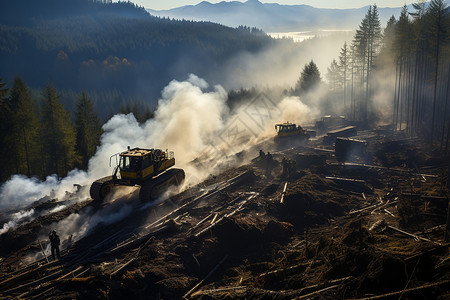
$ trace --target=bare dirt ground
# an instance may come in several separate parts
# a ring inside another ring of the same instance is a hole
[[[104,209],[88,200],[71,206],[58,212],[40,217],[0,236],[0,298],[49,299],[176,299],[184,298],[207,299],[450,299],[450,265],[449,244],[444,242],[445,227],[449,193],[446,184],[448,167],[439,155],[421,146],[420,141],[399,136],[387,138],[374,132],[366,155],[362,158],[355,157],[344,163],[336,160],[332,147],[322,148],[318,143],[274,153],[274,162],[267,173],[266,157],[255,157],[251,163],[228,170],[157,205],[139,204],[136,193],[128,195],[134,208],[127,218],[108,224],[98,224],[94,230],[78,241],[70,243],[65,235],[61,260],[48,262],[43,258],[25,265],[25,258],[32,253],[39,253],[41,247],[36,239],[50,224],[66,218],[75,212]],[[285,156],[294,166],[289,175],[283,174],[282,160]]]

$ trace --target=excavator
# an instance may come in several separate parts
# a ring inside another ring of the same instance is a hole
[[[157,149],[153,149],[132,148],[128,147],[126,151],[112,155],[110,158],[110,164],[115,157],[116,164],[112,176],[108,176],[97,180],[93,182],[90,188],[90,192],[91,198],[95,201],[100,202],[104,200],[114,187],[121,186],[140,186],[139,197],[140,201],[148,201],[155,198],[163,193],[169,186],[181,184],[186,177],[183,169],[170,168],[175,165],[174,153]]]
[[[285,146],[289,145],[292,146],[303,143],[308,140],[310,136],[302,127],[290,122],[283,123],[277,124],[276,123],[275,128],[277,134],[274,139],[275,143],[279,145]]]

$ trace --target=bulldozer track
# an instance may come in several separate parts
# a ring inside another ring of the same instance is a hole
[[[163,193],[168,187],[173,185],[176,186],[180,184],[184,179],[185,175],[183,170],[181,169],[172,168],[153,179],[146,182],[142,184],[140,190],[139,195],[140,201],[148,201],[157,197]]]
[[[91,198],[95,201],[99,201],[103,200],[110,191],[112,184],[113,180],[112,176],[108,176],[97,180],[92,183],[90,190],[90,194]],[[106,191],[105,188],[110,188]]]

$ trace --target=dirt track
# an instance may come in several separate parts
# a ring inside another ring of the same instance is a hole
[[[449,192],[445,187],[444,166],[437,161],[436,156],[417,146],[416,141],[391,142],[372,144],[371,161],[357,161],[345,165],[336,160],[332,151],[323,151],[314,147],[293,149],[275,154],[270,177],[266,177],[266,158],[257,158],[251,163],[209,178],[203,185],[192,188],[156,206],[150,206],[136,202],[129,217],[108,225],[100,225],[88,235],[65,249],[61,260],[47,263],[41,260],[27,266],[20,264],[20,257],[40,250],[34,238],[41,228],[78,210],[99,209],[87,201],[59,212],[37,219],[1,236],[1,245],[10,245],[1,266],[0,298],[58,299],[85,298],[103,299],[132,297],[138,299],[176,299],[180,298],[209,299],[257,298],[272,299],[378,299],[377,297],[399,299],[449,299],[450,265],[449,245],[443,242]],[[297,163],[289,178],[283,176],[281,163],[283,156]]]

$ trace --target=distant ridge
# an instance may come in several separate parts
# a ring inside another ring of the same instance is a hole
[[[151,14],[156,16],[199,21],[210,21],[233,27],[241,25],[260,28],[267,32],[278,32],[329,29],[342,30],[355,29],[368,10],[368,6],[363,7],[356,9],[330,9],[316,8],[306,5],[282,5],[274,3],[262,3],[257,0],[249,0],[245,2],[233,1],[228,2],[224,1],[214,4],[204,1],[196,5],[192,5],[184,6],[168,10],[158,10],[146,9]],[[398,17],[401,11],[401,7],[395,8],[379,8],[379,15],[383,27],[392,15]]]

